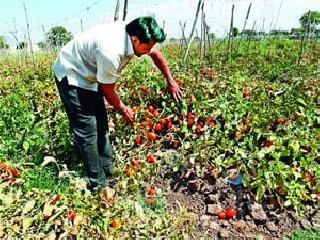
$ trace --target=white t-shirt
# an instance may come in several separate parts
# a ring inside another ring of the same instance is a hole
[[[134,55],[134,52],[130,37],[126,32],[125,29],[126,22],[117,21],[104,24],[91,29],[78,35],[63,47],[53,65],[53,70],[59,81],[66,76],[67,76],[69,84],[75,86],[89,90],[97,91],[98,87],[98,82],[103,83],[110,84],[115,82],[119,72],[128,62]]]

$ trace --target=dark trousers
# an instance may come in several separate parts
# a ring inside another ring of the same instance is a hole
[[[113,155],[110,144],[108,129],[108,125],[107,114],[104,103],[103,96],[100,90],[98,92],[92,91],[69,85],[66,76],[60,81],[56,80],[57,87],[62,101],[65,107],[72,133],[73,132],[78,150],[82,159],[86,173],[90,183],[90,188],[103,187],[107,186],[107,178],[110,174]]]

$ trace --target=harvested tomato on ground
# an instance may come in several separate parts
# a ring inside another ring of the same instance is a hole
[[[148,197],[146,200],[148,204],[154,204],[156,202],[156,198],[152,197]]]
[[[119,228],[121,224],[119,219],[112,219],[111,223],[111,227],[114,228]]]
[[[155,195],[156,193],[156,189],[153,187],[151,187],[149,188],[147,193],[149,194],[147,195]]]
[[[236,210],[235,209],[230,207],[231,208],[227,208],[226,211],[226,217],[229,218],[233,218],[236,214]]]
[[[217,214],[219,219],[226,219],[226,212],[225,211],[221,211]]]
[[[148,153],[147,156],[147,162],[151,163],[155,163],[156,159],[156,158],[152,153]]]
[[[136,145],[140,145],[142,143],[143,139],[141,136],[137,136],[135,139],[135,143]]]
[[[148,132],[147,135],[148,139],[152,141],[155,141],[157,139],[157,135],[156,134],[152,132]]]

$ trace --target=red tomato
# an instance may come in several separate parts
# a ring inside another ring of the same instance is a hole
[[[167,119],[162,119],[158,122],[163,126],[166,125],[167,121]]]
[[[147,162],[151,163],[155,163],[156,159],[156,158],[152,153],[148,153],[147,156]]]
[[[150,104],[147,108],[150,113],[153,113],[154,111],[154,107],[151,105]]]
[[[280,117],[281,118],[278,118],[274,121],[278,124],[284,123],[288,120],[286,118]]]
[[[154,204],[156,202],[156,198],[150,197],[147,198],[147,203],[150,204]]]
[[[215,127],[216,122],[214,118],[210,116],[208,116],[207,118],[206,116],[205,122],[211,127]]]
[[[172,129],[172,122],[170,120],[167,124],[167,129]]]
[[[155,195],[156,193],[156,189],[153,187],[152,187],[148,189],[148,195]]]
[[[219,219],[226,219],[226,212],[225,211],[221,211],[217,214]]]
[[[229,218],[233,218],[236,214],[236,210],[233,208],[227,208],[226,211],[226,217]]]
[[[192,126],[196,123],[195,122],[194,118],[189,118],[187,122],[187,126]]]
[[[157,139],[157,135],[156,134],[152,132],[148,132],[147,135],[148,139],[152,141],[155,141]]]
[[[273,145],[273,141],[269,140],[265,141],[263,143],[264,148],[265,147],[269,147]]]
[[[162,129],[162,125],[159,123],[158,122],[155,126],[154,130],[155,128],[155,132],[156,131],[160,132]]]
[[[195,128],[195,132],[198,136],[199,135],[202,133],[202,126],[201,125],[197,125],[196,130]]]
[[[17,178],[19,174],[19,170],[17,168],[11,167],[10,169],[10,173],[11,172],[13,177],[16,178]]]
[[[244,90],[243,93],[243,97],[246,98],[250,96],[250,94],[248,90]]]
[[[111,223],[111,227],[114,228],[119,228],[120,226],[120,221],[117,219],[112,219]]]
[[[137,136],[135,139],[135,143],[136,145],[140,145],[142,142],[143,138],[141,136]]]

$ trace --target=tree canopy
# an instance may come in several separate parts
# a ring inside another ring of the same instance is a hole
[[[0,49],[8,49],[9,47],[9,46],[6,42],[6,40],[4,36],[0,36]]]
[[[302,27],[306,28],[307,27],[309,22],[310,22],[310,26],[315,27],[320,24],[320,12],[318,11],[310,11],[310,17],[309,14],[309,11],[308,11],[301,16],[299,20]],[[308,15],[309,17],[308,19]]]
[[[61,26],[52,27],[49,33],[47,33],[48,40],[51,45],[58,46],[62,46],[64,45],[72,39],[72,33],[68,31],[65,27]]]

